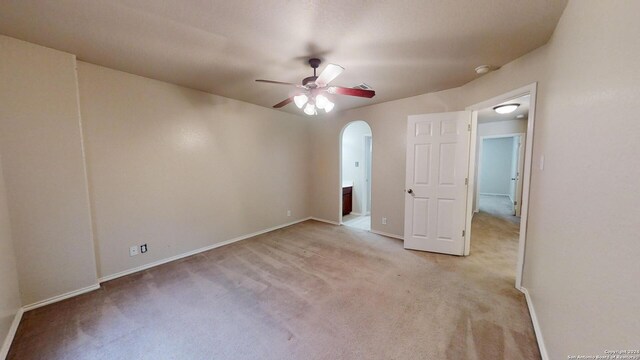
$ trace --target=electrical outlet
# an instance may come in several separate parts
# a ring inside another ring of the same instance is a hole
[[[147,244],[142,244],[140,247],[140,253],[146,253],[148,250]]]
[[[388,218],[384,217],[382,219],[382,224],[385,225],[387,224],[387,219]]]
[[[130,256],[135,256],[139,254],[138,247],[136,246],[131,246],[130,249]]]
[[[290,217],[291,215],[291,210],[287,210],[287,217]]]

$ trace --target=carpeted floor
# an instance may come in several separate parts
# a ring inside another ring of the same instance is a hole
[[[100,290],[28,312],[24,315],[8,359],[438,359],[540,359],[524,296],[514,288],[518,228],[511,222],[482,212],[474,216],[472,254],[465,258],[403,250],[401,241],[352,228],[309,221],[105,283]]]
[[[484,195],[480,194],[479,197],[479,209],[484,212],[495,216],[500,217],[515,223],[519,224],[521,218],[514,216],[514,208],[513,204],[508,196],[494,195]]]

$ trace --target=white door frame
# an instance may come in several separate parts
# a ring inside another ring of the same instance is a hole
[[[338,211],[338,221],[335,225],[344,225],[342,213],[342,203],[343,193],[342,186],[343,182],[342,175],[342,171],[343,153],[342,155],[343,138],[344,132],[348,126],[354,123],[362,121],[367,124],[367,125],[371,131],[371,135],[366,135],[371,137],[371,166],[373,169],[373,130],[371,126],[368,121],[362,120],[354,120],[346,123],[342,128],[339,134],[338,141],[338,185],[339,183],[338,202],[339,206]],[[371,210],[373,205],[372,197],[371,199]],[[372,196],[372,188],[369,196],[373,197]]]
[[[467,107],[466,109],[472,111],[471,135],[469,166],[469,185],[467,195],[467,213],[465,229],[466,234],[465,241],[465,255],[469,255],[470,250],[471,228],[471,224],[473,212],[473,192],[475,188],[474,178],[475,172],[478,118],[478,111],[526,95],[530,95],[530,105],[525,144],[525,154],[523,178],[522,203],[519,241],[518,260],[516,270],[516,281],[515,286],[517,289],[521,288],[527,230],[529,198],[532,163],[536,100],[537,92],[537,81],[525,86],[476,104]]]
[[[371,210],[371,195],[372,187],[371,189],[372,165],[372,134],[370,135],[365,135],[364,138],[364,168],[366,184],[365,185],[365,195],[362,214],[366,216],[370,216]]]
[[[506,138],[520,136],[524,139],[526,134],[524,133],[508,133],[510,134],[490,135],[480,136],[477,146],[478,146],[477,153],[478,151],[478,161],[477,174],[473,174],[474,182],[477,177],[479,180],[479,174],[480,176],[482,165],[482,161],[481,163],[483,148],[484,140],[489,139]],[[475,204],[473,204],[473,210],[479,210],[479,196],[480,195],[479,188],[479,181],[473,185],[475,186],[474,194],[479,195],[475,196]],[[518,164],[518,171],[520,168],[522,164]],[[520,158],[518,161],[520,162]],[[517,190],[517,184],[516,187]]]

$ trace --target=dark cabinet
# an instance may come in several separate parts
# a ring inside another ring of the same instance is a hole
[[[348,186],[350,187],[343,187],[342,198],[342,214],[343,216],[348,214],[352,212],[352,192],[353,186]]]

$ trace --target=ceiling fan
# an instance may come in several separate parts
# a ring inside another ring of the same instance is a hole
[[[280,108],[292,102],[294,102],[298,108],[303,108],[306,115],[317,115],[318,109],[323,110],[328,113],[333,109],[334,104],[327,96],[327,94],[343,95],[370,98],[375,97],[375,91],[367,89],[353,88],[349,88],[337,86],[329,86],[329,83],[339,76],[345,70],[341,66],[333,64],[328,64],[318,77],[315,70],[321,65],[321,60],[316,58],[310,58],[309,64],[313,69],[314,75],[303,79],[301,84],[298,84],[267,80],[256,80],[256,82],[261,82],[289,86],[296,89],[292,96],[273,106],[275,108]]]

